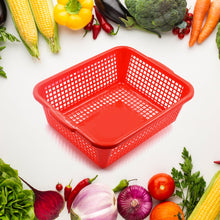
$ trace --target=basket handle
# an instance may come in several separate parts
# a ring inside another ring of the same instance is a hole
[[[55,110],[51,108],[50,107],[48,113],[60,123],[71,131],[73,132],[77,130],[75,126],[71,124],[67,119],[66,121],[62,114],[58,111]]]

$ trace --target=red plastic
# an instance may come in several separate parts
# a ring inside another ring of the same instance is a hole
[[[37,84],[34,89],[34,97],[43,105],[48,123],[70,141],[98,165],[103,168],[111,164],[125,154],[156,133],[176,120],[176,118],[183,104],[192,98],[194,91],[192,85],[177,75],[171,70],[162,64],[127,46],[118,46],[89,59],[57,74]]]

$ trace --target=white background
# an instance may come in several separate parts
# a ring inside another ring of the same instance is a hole
[[[139,184],[146,187],[151,176],[159,172],[170,173],[173,166],[179,169],[179,162],[182,162],[181,153],[185,146],[192,156],[195,171],[200,170],[208,184],[214,174],[220,167],[220,165],[213,164],[213,160],[220,160],[220,61],[218,57],[218,52],[215,40],[217,28],[202,45],[195,44],[192,48],[188,47],[189,35],[180,40],[170,32],[162,35],[161,40],[155,35],[136,30],[127,30],[122,27],[117,36],[109,36],[103,30],[95,41],[92,37],[90,32],[83,38],[84,31],[75,31],[59,26],[59,31],[61,50],[58,54],[52,54],[44,39],[39,35],[39,42],[40,60],[36,60],[31,57],[22,43],[12,43],[8,42],[5,50],[1,52],[1,65],[7,73],[8,79],[0,78],[0,157],[18,171],[21,176],[38,189],[42,190],[55,189],[56,182],[60,182],[65,186],[73,177],[73,186],[82,179],[88,177],[93,178],[97,173],[100,177],[95,181],[107,184],[113,188],[122,179],[138,178],[133,184]],[[176,73],[191,83],[195,91],[193,99],[186,103],[183,107],[175,122],[142,144],[106,169],[101,169],[75,148],[71,150],[72,144],[48,125],[42,107],[33,97],[33,88],[38,82],[86,59],[118,45],[130,46],[166,65]],[[13,24],[9,12],[6,24],[8,32],[18,36]],[[65,208],[59,218],[63,220],[70,219]],[[188,0],[188,8],[193,12],[194,0]]]

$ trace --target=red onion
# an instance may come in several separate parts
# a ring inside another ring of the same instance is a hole
[[[118,211],[122,217],[126,219],[127,220],[140,220],[144,219],[149,215],[152,208],[152,199],[150,195],[146,189],[141,186],[135,185],[131,185],[126,188],[122,191],[120,193],[118,197],[117,202]]]

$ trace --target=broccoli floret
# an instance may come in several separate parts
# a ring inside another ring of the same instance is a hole
[[[132,16],[133,16],[137,23],[139,25],[145,29],[152,31],[166,32],[171,30],[174,26],[176,24],[180,23],[183,19],[185,15],[187,3],[186,0],[125,0],[125,2],[127,9]]]

